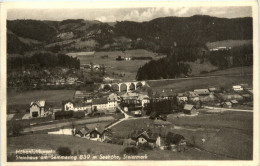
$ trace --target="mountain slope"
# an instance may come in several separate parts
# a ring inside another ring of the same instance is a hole
[[[55,21],[22,20],[7,21],[7,29],[18,37],[36,40],[42,42],[42,48],[46,50],[46,44],[60,47],[57,51],[81,51],[104,50],[115,50],[134,49],[138,48],[147,49],[158,52],[162,52],[177,44],[178,46],[189,47],[203,47],[207,42],[211,42],[225,40],[252,40],[252,17],[228,19],[197,15],[191,17],[169,17],[159,18],[146,22],[140,22],[124,21],[113,23],[104,23],[97,21],[91,21],[80,19],[73,20]],[[10,45],[8,51],[9,52],[18,52],[10,49],[14,49],[12,45],[19,42],[8,34],[8,41]],[[72,40],[76,42],[65,42]]]

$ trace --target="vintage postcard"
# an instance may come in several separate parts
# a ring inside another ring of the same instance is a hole
[[[1,3],[1,114],[1,164],[6,165],[126,165],[146,164],[161,165],[259,165],[259,135],[258,28],[258,7],[255,1],[235,2],[120,2],[112,1],[110,2],[25,2],[21,3],[9,2]]]

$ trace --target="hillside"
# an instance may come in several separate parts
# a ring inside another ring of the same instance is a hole
[[[132,39],[141,38],[144,40],[150,40],[154,41],[158,40],[161,45],[167,45],[165,46],[173,45],[174,41],[182,45],[197,45],[204,44],[207,42],[217,41],[231,39],[235,40],[242,39],[252,39],[252,18],[242,18],[230,19],[196,15],[191,17],[172,17],[158,18],[148,22],[139,23],[126,21],[118,22],[115,26],[118,33]]]
[[[27,39],[26,41],[14,39],[14,36],[8,35],[8,53],[22,53],[19,49],[12,47],[18,43],[22,48],[24,44],[31,46],[33,44],[26,42],[30,39],[40,42],[42,47],[36,48],[46,49],[45,46],[48,45],[48,49],[55,52],[64,51],[82,51],[105,50],[145,49],[165,53],[165,50],[174,45],[183,46],[201,47],[208,43],[223,40],[252,40],[252,17],[230,19],[196,15],[191,17],[169,17],[159,18],[146,22],[138,22],[124,21],[113,23],[104,23],[97,21],[92,21],[79,19],[75,20],[51,21],[27,20],[19,20],[7,21],[7,29],[17,37],[21,37]],[[35,47],[33,46],[28,49],[35,49]],[[73,42],[67,42],[67,40],[71,41]]]

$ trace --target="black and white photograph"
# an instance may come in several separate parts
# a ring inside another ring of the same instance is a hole
[[[6,165],[18,162],[18,164],[54,162],[63,163],[105,161],[119,161],[126,165],[128,161],[190,161],[235,161],[228,164],[258,165],[258,145],[259,117],[258,96],[258,37],[257,2],[251,2],[238,4],[204,3],[162,3],[156,2],[139,5],[135,2],[121,2],[94,2],[83,5],[66,3],[62,5],[40,4],[25,1],[22,6],[5,3],[1,4],[5,12],[1,20],[2,26],[1,43],[6,51],[1,50],[1,83],[3,92],[1,99],[1,126],[2,148],[2,159]]]

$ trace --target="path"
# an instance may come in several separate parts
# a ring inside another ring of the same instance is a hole
[[[125,118],[123,118],[118,121],[114,123],[113,123],[107,127],[105,128],[108,129],[126,120],[132,120],[139,119],[150,118],[148,116],[140,117],[136,117],[130,116],[127,114],[118,106],[117,108],[125,115]]]
[[[125,117],[121,119],[118,120],[120,121],[115,121],[117,122],[113,123],[107,127],[105,128],[108,129],[122,122],[123,121],[128,119],[132,117],[133,116],[130,116],[123,111],[118,105],[117,108],[118,109],[123,113]]]
[[[254,75],[252,74],[220,74],[222,75],[218,75],[202,76],[196,76],[192,77],[178,78],[166,79],[150,80],[145,80],[149,82],[163,81],[178,80],[190,80],[195,79],[210,78],[214,78],[226,76],[239,76]]]
[[[63,127],[67,126],[71,126],[72,124],[76,125],[90,123],[95,123],[100,122],[111,121],[115,119],[111,116],[109,116],[107,117],[90,118],[84,119],[76,120],[68,122],[63,122],[54,124],[50,124],[38,126],[34,126],[27,128],[24,129],[23,132],[32,132],[44,130],[54,129]]]
[[[253,113],[253,110],[238,109],[233,109],[235,108],[231,109],[233,108],[225,108],[215,107],[203,106],[203,108],[211,109],[215,110],[228,111],[244,112],[249,112]]]

